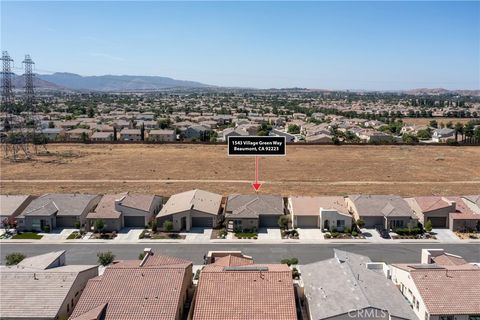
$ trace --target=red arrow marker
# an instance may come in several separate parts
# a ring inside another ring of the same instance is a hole
[[[255,183],[252,184],[253,187],[256,192],[259,190],[262,184],[261,185],[258,181],[259,173],[259,161],[258,157],[255,157]]]

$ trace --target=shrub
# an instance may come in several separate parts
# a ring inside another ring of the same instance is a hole
[[[51,230],[49,225],[45,225],[43,228],[43,231],[46,233],[50,233]]]
[[[344,233],[351,233],[352,231],[352,229],[347,227],[344,229]]]
[[[114,261],[115,257],[115,255],[110,251],[106,251],[108,252],[103,252],[97,253],[98,261],[102,266],[106,266],[110,264]]]
[[[151,226],[152,232],[157,232],[157,230],[158,228],[156,219],[153,219],[151,222]],[[172,229],[173,227],[173,222],[172,224]]]
[[[76,221],[74,226],[75,226],[76,229],[80,229],[81,226],[80,221]]]
[[[298,258],[292,257],[293,258],[289,258],[283,259],[281,260],[281,264],[287,264],[289,266],[293,265],[297,265],[298,263]]]
[[[331,237],[331,235],[327,233],[326,235],[325,233],[325,238],[330,239]]]
[[[295,268],[292,268],[292,275],[293,279],[299,279],[300,275],[300,273],[297,268],[293,267]]]
[[[103,220],[101,219],[96,219],[94,225],[95,230],[101,232],[102,232],[105,226]]]
[[[141,252],[138,257],[139,260],[143,260],[145,256],[145,253],[143,252]]]
[[[420,228],[399,228],[394,230],[395,232],[396,233],[401,236],[406,235],[406,236],[413,235],[421,234],[422,232]]]
[[[351,235],[355,237],[359,235],[358,234],[356,231],[353,231],[352,230]]]
[[[21,253],[17,252],[14,252],[7,255],[6,256],[6,265],[9,266],[16,265],[22,261],[24,258],[25,260],[25,255]]]
[[[166,220],[163,224],[163,229],[168,232],[172,231],[173,229],[173,222],[169,220]]]
[[[331,234],[332,238],[336,238],[339,237],[339,233],[337,232],[331,232]]]
[[[289,219],[288,216],[284,215],[283,215],[279,217],[278,222],[279,227],[284,229],[288,228]]]
[[[430,233],[431,232],[433,228],[431,220],[427,220],[426,224],[425,222],[425,228],[424,226],[425,231]]]
[[[360,228],[363,228],[365,226],[365,222],[361,219],[359,219],[356,221],[356,225]]]

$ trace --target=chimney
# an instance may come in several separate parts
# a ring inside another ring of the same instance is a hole
[[[145,248],[144,251],[144,256],[140,264],[140,267],[143,267],[150,255],[153,255],[153,252],[151,248]]]

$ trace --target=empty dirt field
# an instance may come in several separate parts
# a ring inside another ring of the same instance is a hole
[[[226,145],[200,145],[176,144],[172,145],[112,144],[53,144],[48,146],[48,154],[37,155],[34,159],[15,162],[2,158],[1,163],[0,185],[2,194],[40,194],[48,192],[81,192],[106,193],[126,191],[152,193],[166,195],[195,188],[203,189],[223,194],[236,193],[253,193],[252,183],[255,177],[255,162],[253,157],[228,157]],[[286,195],[343,195],[357,193],[415,195],[448,195],[480,193],[480,147],[414,146],[310,146],[288,145],[286,157],[260,157],[259,179],[264,183],[259,193],[272,193]]]
[[[429,125],[430,121],[435,120],[436,120],[438,124],[442,123],[446,125],[448,122],[452,122],[453,124],[460,123],[465,124],[472,120],[478,120],[478,118],[452,118],[437,117],[433,118],[402,118],[403,122],[409,125]]]

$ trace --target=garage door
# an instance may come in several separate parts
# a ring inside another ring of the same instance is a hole
[[[124,227],[135,227],[144,228],[145,226],[145,218],[142,216],[124,216]]]
[[[56,224],[57,228],[68,227],[73,228],[75,227],[76,217],[68,216],[57,216],[56,219]]]
[[[209,217],[192,217],[192,227],[196,227],[211,228],[213,227],[213,218]]]
[[[432,223],[432,227],[435,228],[446,228],[447,226],[447,218],[445,217],[432,217],[428,218]]]
[[[384,226],[385,224],[385,219],[382,215],[382,217],[361,217],[365,223],[365,227],[368,228],[374,228],[377,226]]]
[[[261,215],[259,219],[259,226],[262,227],[279,227],[278,222],[279,216],[277,215],[272,216],[268,215]]]
[[[319,218],[315,216],[305,216],[303,217],[297,217],[296,220],[297,227],[302,228],[318,228],[318,222]]]

